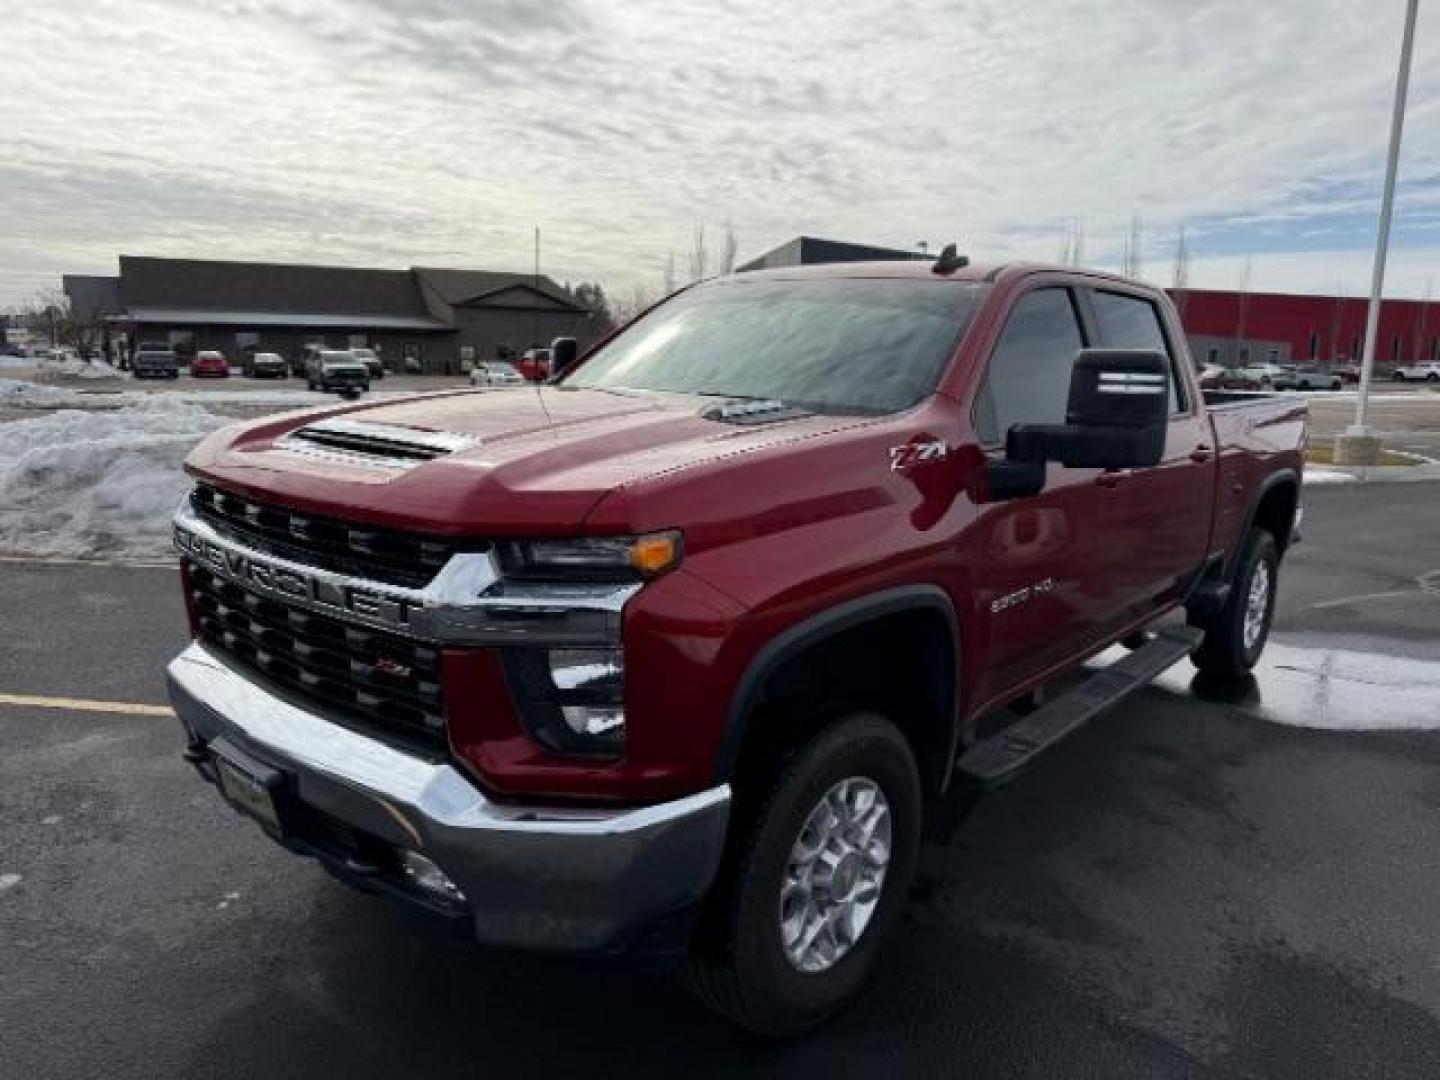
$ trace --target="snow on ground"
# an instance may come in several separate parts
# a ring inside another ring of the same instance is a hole
[[[0,405],[19,406],[34,404],[41,404],[48,406],[71,401],[78,396],[73,390],[21,380],[0,378]]]
[[[180,469],[184,457],[201,437],[229,422],[194,403],[157,397],[113,411],[99,412],[66,409],[0,425],[0,553],[111,558],[157,557],[170,554],[170,516],[189,486]]]
[[[1304,484],[1323,484],[1356,482],[1357,476],[1351,473],[1307,465],[1304,471]]]
[[[1440,730],[1440,662],[1371,654],[1339,649],[1302,649],[1271,643],[1267,650],[1262,695],[1265,704],[1254,707],[1264,717],[1283,724],[1329,730]]]

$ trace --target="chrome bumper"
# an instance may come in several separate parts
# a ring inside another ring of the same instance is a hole
[[[170,664],[167,675],[171,700],[193,746],[221,738],[286,773],[300,802],[396,848],[422,852],[461,888],[476,939],[487,944],[555,952],[600,953],[622,950],[651,925],[694,904],[707,892],[719,864],[729,812],[730,788],[722,786],[666,803],[632,809],[596,809],[509,805],[491,801],[452,765],[409,754],[289,703],[244,678],[199,644],[193,644]]]

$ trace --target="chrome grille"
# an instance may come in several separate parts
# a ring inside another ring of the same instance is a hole
[[[329,705],[327,716],[337,716],[366,732],[400,737],[442,752],[446,747],[440,650],[399,636],[337,620],[255,593],[186,559],[190,593],[198,636],[209,647],[306,699]]]
[[[490,545],[482,541],[468,542],[385,529],[312,515],[270,504],[261,504],[202,483],[191,494],[192,505],[201,518],[224,534],[256,550],[293,561],[375,581],[415,588],[425,588],[453,555],[461,551],[486,551]]]

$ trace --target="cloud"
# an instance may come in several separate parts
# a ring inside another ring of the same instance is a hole
[[[958,239],[979,258],[1054,258],[1065,221],[1083,220],[1091,257],[1113,265],[1132,214],[1145,218],[1147,266],[1160,269],[1177,225],[1187,221],[1197,261],[1224,268],[1247,253],[1298,288],[1329,278],[1331,261],[1362,262],[1372,228],[1399,35],[1400,4],[1381,15],[1350,0],[1113,0],[1026,0],[854,0],[846,5],[576,0],[0,0],[0,18],[26,45],[26,60],[2,73],[9,133],[0,174],[0,305],[65,272],[113,272],[117,252],[396,265],[448,263],[500,269],[528,267],[535,225],[541,227],[543,268],[561,279],[600,278],[615,292],[657,283],[670,248],[682,257],[693,221],[734,222],[746,256],[802,232],[901,246]],[[1397,246],[1440,257],[1440,36],[1420,26]]]

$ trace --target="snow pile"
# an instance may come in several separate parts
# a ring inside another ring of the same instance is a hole
[[[83,379],[120,378],[124,377],[122,372],[104,360],[96,359],[88,363],[76,360],[68,362],[59,369],[62,375],[78,377]]]
[[[60,411],[0,425],[0,553],[84,557],[157,557],[170,553],[170,516],[189,485],[181,471],[182,459],[201,437],[229,422],[194,403],[156,399],[110,412]]]
[[[0,406],[24,406],[35,404],[51,405],[71,401],[76,397],[75,391],[63,388],[6,378],[0,378]]]

